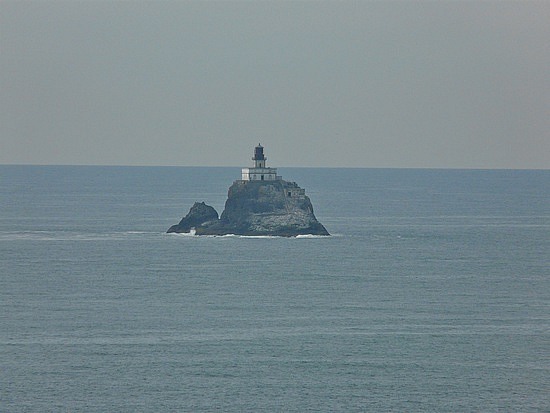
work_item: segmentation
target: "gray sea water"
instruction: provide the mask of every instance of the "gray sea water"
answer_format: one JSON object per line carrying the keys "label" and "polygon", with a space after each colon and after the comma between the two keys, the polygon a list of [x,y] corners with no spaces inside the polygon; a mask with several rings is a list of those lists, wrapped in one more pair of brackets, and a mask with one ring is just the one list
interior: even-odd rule
{"label": "gray sea water", "polygon": [[319,219],[334,236],[327,238],[294,238],[198,237],[164,233],[168,227],[181,219],[195,201],[204,201],[222,212],[228,188],[241,172],[238,168],[0,166],[0,412],[152,412],[179,411],[384,412],[388,411],[429,412],[550,412],[550,171],[330,169],[279,168],[284,178],[305,187]]}

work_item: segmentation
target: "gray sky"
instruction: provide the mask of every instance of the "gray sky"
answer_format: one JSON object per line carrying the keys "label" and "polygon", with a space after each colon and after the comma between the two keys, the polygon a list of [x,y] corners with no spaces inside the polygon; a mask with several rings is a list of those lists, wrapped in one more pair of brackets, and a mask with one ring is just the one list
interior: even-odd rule
{"label": "gray sky", "polygon": [[263,143],[270,166],[512,168],[550,168],[550,2],[459,1],[301,2],[77,1],[0,1],[0,164],[65,164],[249,166],[255,144]]}

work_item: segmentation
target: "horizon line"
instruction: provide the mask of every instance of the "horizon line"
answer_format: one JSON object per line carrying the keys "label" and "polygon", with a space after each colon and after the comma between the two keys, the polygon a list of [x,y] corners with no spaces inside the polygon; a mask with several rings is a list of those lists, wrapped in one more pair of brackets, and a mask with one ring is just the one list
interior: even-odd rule
{"label": "horizon line", "polygon": [[[278,166],[274,168],[318,169],[390,169],[413,170],[471,170],[502,171],[506,170],[513,171],[549,171],[550,167],[546,168],[532,167],[527,168],[519,167],[506,168],[500,167],[444,167],[432,166],[428,167],[418,166]],[[140,164],[67,164],[15,163],[0,163],[0,166],[17,166],[40,167],[95,167],[146,168],[236,168],[240,169],[247,166],[221,165],[214,166],[202,165],[162,165]]]}

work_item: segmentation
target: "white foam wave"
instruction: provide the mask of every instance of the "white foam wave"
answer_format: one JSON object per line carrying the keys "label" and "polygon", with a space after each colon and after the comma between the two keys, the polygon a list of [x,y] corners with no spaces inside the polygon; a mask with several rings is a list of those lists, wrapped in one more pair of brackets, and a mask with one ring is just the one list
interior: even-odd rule
{"label": "white foam wave", "polygon": [[157,234],[153,232],[136,231],[95,233],[93,232],[49,231],[8,231],[6,232],[0,232],[0,241],[91,241],[132,239],[137,237],[141,238],[145,235]]}
{"label": "white foam wave", "polygon": [[187,232],[189,233],[176,233],[172,232],[174,233],[168,233],[167,235],[171,236],[182,237],[199,237],[193,233]]}
{"label": "white foam wave", "polygon": [[10,231],[0,232],[0,241],[90,241],[113,240],[120,240],[143,239],[143,237],[167,235],[172,236],[190,238],[212,238],[235,239],[310,239],[331,238],[326,236],[309,234],[300,235],[293,237],[289,237],[265,235],[240,235],[236,234],[216,235],[196,235],[192,232],[186,233],[167,233],[141,231],[101,232],[53,231],[39,231]]}
{"label": "white foam wave", "polygon": [[214,235],[196,235],[192,233],[171,233],[168,235],[173,235],[181,237],[202,238],[208,238],[241,239],[326,239],[332,236],[315,235],[311,234],[298,235],[293,237],[278,236],[268,235],[240,235],[236,234]]}
{"label": "white foam wave", "polygon": [[272,239],[285,238],[283,237],[278,236],[258,235],[243,235],[229,234],[229,236],[237,238],[250,239]]}

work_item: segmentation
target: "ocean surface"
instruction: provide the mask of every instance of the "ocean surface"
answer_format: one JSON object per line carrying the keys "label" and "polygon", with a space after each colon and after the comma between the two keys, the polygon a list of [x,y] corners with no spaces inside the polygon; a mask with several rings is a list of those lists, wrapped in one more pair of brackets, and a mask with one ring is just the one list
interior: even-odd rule
{"label": "ocean surface", "polygon": [[0,412],[261,412],[550,412],[550,171],[278,168],[284,179],[297,182],[311,198],[317,216],[333,237],[202,237],[164,233],[183,217],[195,201],[204,201],[222,212],[230,183],[241,176],[238,168],[18,166],[0,166]]}

